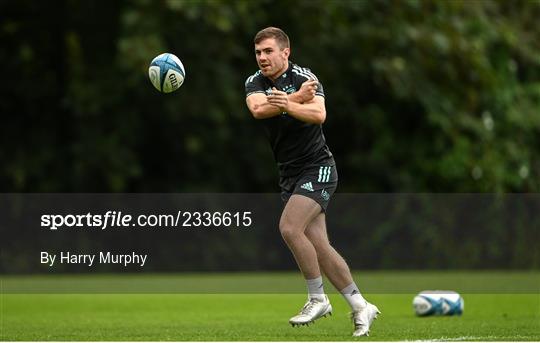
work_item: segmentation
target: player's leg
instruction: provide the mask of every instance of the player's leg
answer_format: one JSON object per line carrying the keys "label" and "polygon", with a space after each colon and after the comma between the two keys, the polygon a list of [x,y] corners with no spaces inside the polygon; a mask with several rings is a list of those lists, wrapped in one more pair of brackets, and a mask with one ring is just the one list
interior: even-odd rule
{"label": "player's leg", "polygon": [[308,324],[319,318],[331,313],[332,308],[322,286],[322,278],[318,263],[317,254],[313,245],[310,240],[306,237],[305,232],[307,225],[321,212],[321,208],[319,204],[310,198],[297,194],[293,194],[289,199],[282,214],[279,227],[282,236],[292,253],[306,281],[308,288],[308,300],[298,315],[291,318],[289,322],[293,325],[301,325]]}
{"label": "player's leg", "polygon": [[307,237],[313,245],[316,251],[319,265],[324,273],[337,290],[341,290],[350,285],[353,281],[348,265],[342,257],[330,244],[327,233],[325,219],[325,214],[321,211],[308,226],[305,232]]}
{"label": "player's leg", "polygon": [[352,317],[355,327],[353,335],[358,336],[369,335],[369,329],[372,322],[380,312],[377,307],[367,302],[363,297],[353,279],[349,267],[343,258],[330,244],[327,233],[325,215],[324,213],[320,213],[306,228],[306,235],[315,247],[320,267],[324,273],[335,287],[339,290],[352,309]]}
{"label": "player's leg", "polygon": [[306,279],[312,279],[321,276],[317,259],[317,255],[314,247],[310,240],[306,237],[305,231],[307,226],[321,211],[320,206],[313,200],[297,194],[293,194],[289,199],[282,213],[279,225],[280,232],[284,240],[291,251],[302,273]]}

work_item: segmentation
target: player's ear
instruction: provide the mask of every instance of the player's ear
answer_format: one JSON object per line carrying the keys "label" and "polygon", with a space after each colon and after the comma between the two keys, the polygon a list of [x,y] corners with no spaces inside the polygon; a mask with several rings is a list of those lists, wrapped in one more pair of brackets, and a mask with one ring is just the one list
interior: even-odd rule
{"label": "player's ear", "polygon": [[287,58],[290,56],[290,48],[284,48],[283,51],[284,57]]}

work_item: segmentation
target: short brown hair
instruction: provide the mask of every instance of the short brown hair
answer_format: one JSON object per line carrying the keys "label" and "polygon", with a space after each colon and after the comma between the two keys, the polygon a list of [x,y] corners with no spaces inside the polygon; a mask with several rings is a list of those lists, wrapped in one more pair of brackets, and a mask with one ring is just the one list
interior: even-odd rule
{"label": "short brown hair", "polygon": [[289,37],[287,35],[284,31],[278,28],[274,27],[268,27],[263,29],[256,34],[254,39],[254,43],[257,44],[266,39],[270,38],[274,38],[278,44],[281,49],[288,48],[290,47]]}

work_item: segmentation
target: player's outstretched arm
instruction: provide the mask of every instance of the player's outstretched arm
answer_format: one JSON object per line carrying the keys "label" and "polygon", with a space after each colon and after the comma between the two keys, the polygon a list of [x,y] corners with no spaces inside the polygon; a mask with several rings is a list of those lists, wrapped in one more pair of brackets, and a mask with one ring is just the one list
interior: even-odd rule
{"label": "player's outstretched arm", "polygon": [[315,96],[312,100],[302,103],[290,102],[287,110],[286,111],[292,116],[300,120],[308,123],[317,124],[323,124],[326,118],[325,98],[321,96]]}
{"label": "player's outstretched arm", "polygon": [[324,97],[320,96],[315,96],[310,100],[303,103],[298,103],[294,101],[290,101],[286,93],[273,89],[273,93],[267,96],[268,103],[277,107],[282,111],[286,112],[293,117],[304,122],[321,125],[326,119],[326,113]]}
{"label": "player's outstretched arm", "polygon": [[281,114],[280,108],[276,106],[271,104],[267,101],[267,96],[262,93],[256,93],[251,95],[246,98],[246,102],[248,107],[254,118],[259,119],[263,119],[272,117]]}

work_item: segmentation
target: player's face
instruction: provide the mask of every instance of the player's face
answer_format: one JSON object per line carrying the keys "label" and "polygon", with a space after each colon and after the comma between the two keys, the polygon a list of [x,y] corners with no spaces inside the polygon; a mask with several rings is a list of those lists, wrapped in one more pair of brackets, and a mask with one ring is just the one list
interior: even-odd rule
{"label": "player's face", "polygon": [[280,76],[288,67],[288,60],[290,49],[288,48],[281,49],[274,38],[268,38],[255,45],[255,54],[258,65],[263,75],[273,80]]}

